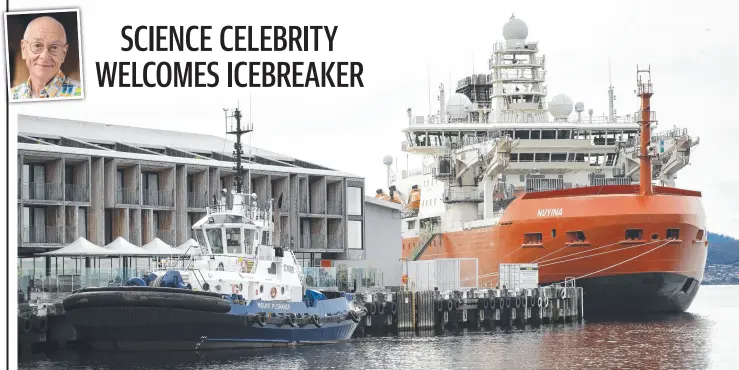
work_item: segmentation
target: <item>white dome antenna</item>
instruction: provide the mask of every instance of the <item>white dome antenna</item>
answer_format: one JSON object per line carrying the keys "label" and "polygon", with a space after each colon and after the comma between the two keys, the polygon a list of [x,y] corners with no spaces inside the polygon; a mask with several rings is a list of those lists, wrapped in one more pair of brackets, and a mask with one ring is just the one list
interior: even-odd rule
{"label": "white dome antenna", "polygon": [[457,119],[465,118],[473,110],[472,104],[470,100],[466,95],[459,93],[453,93],[447,102],[446,109],[446,113],[449,117]]}
{"label": "white dome antenna", "polygon": [[574,107],[574,108],[577,113],[577,122],[581,122],[581,114],[584,110],[584,103],[582,102],[577,102]]}
{"label": "white dome antenna", "polygon": [[573,108],[573,103],[570,97],[564,94],[559,94],[553,97],[549,105],[549,111],[551,115],[555,118],[555,121],[565,121],[572,112]]}
{"label": "white dome antenna", "polygon": [[519,19],[515,18],[515,15],[512,15],[509,21],[504,25],[503,30],[503,36],[510,47],[520,48],[524,47],[526,39],[528,35],[528,28],[525,22]]}
{"label": "white dome antenna", "polygon": [[388,155],[387,155],[383,157],[383,164],[387,166],[391,166],[393,164],[393,160],[392,156]]}

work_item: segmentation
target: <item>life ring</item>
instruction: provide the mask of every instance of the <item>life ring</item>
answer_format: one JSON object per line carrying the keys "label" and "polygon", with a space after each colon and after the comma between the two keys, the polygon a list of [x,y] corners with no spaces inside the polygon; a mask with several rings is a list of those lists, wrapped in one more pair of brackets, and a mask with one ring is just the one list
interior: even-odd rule
{"label": "life ring", "polygon": [[277,291],[276,287],[272,287],[271,292],[270,290],[270,294],[271,298],[275,298],[277,295]]}
{"label": "life ring", "polygon": [[359,323],[360,319],[359,315],[356,311],[352,310],[350,310],[349,313],[349,315],[352,321],[356,322],[354,323]]}
{"label": "life ring", "polygon": [[311,323],[313,323],[316,327],[320,328],[322,326],[320,317],[317,315],[312,315],[310,319]]}

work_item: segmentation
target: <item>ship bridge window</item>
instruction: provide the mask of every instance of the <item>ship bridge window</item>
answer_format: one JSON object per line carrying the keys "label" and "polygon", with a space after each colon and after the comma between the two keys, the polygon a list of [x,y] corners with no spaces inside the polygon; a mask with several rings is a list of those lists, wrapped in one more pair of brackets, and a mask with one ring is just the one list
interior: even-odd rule
{"label": "ship bridge window", "polygon": [[227,228],[226,231],[226,241],[227,253],[231,253],[238,254],[243,253],[241,245],[241,230],[237,228]]}
{"label": "ship bridge window", "polygon": [[556,130],[542,130],[541,133],[542,137],[540,138],[545,139],[555,139],[556,137]]}
{"label": "ship bridge window", "polygon": [[207,229],[206,234],[213,254],[223,254],[223,247],[222,230],[217,228]]}
{"label": "ship bridge window", "polygon": [[513,137],[514,135],[514,131],[512,130],[502,130],[501,132],[501,136],[502,136],[509,135],[507,136]]}
{"label": "ship bridge window", "polygon": [[532,162],[534,159],[534,154],[532,153],[520,153],[518,157],[519,162]]}
{"label": "ship bridge window", "polygon": [[541,130],[531,130],[531,139],[541,139]]}
{"label": "ship bridge window", "polygon": [[585,162],[585,154],[583,153],[571,153],[570,156],[573,157],[574,155],[574,162]]}
{"label": "ship bridge window", "polygon": [[551,161],[554,162],[566,162],[567,158],[567,153],[552,153],[551,156]]}
{"label": "ship bridge window", "polygon": [[530,134],[529,130],[516,130],[515,133],[515,139],[528,139],[530,138]]}
{"label": "ship bridge window", "polygon": [[549,162],[550,158],[550,153],[536,153],[535,156],[535,162]]}
{"label": "ship bridge window", "polygon": [[588,131],[586,130],[574,130],[573,133],[573,138],[576,139],[580,140],[584,140],[588,139]]}
{"label": "ship bridge window", "polygon": [[569,130],[558,130],[557,137],[557,139],[570,139],[571,133],[571,131]]}
{"label": "ship bridge window", "polygon": [[202,229],[195,229],[195,239],[196,237],[198,243],[201,250],[201,254],[207,255],[208,253],[209,255],[206,240]]}
{"label": "ship bridge window", "polygon": [[511,152],[510,157],[511,162],[518,162],[518,153],[512,153]]}

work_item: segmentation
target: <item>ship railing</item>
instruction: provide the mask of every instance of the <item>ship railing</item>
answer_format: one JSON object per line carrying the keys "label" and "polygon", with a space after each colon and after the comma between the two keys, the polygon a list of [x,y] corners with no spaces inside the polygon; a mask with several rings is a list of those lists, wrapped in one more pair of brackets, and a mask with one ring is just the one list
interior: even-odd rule
{"label": "ship railing", "polygon": [[517,47],[517,45],[511,43],[499,41],[499,42],[494,43],[493,48],[493,52],[500,52],[516,50],[516,51],[521,50],[527,50],[538,51],[538,42],[527,42],[521,47]]}

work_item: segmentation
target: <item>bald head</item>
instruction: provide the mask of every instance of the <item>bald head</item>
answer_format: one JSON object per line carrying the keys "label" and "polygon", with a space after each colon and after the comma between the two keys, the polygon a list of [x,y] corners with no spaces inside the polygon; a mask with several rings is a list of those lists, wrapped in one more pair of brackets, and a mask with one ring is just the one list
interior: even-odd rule
{"label": "bald head", "polygon": [[55,36],[61,44],[66,44],[66,33],[62,24],[54,18],[47,16],[42,16],[31,21],[26,28],[23,38],[29,41],[34,41],[33,38],[45,35]]}
{"label": "bald head", "polygon": [[47,84],[58,74],[65,59],[68,49],[66,33],[62,24],[54,18],[47,16],[42,16],[31,21],[27,27],[21,45],[22,58],[25,62],[28,69],[32,85],[34,89],[41,88]]}

